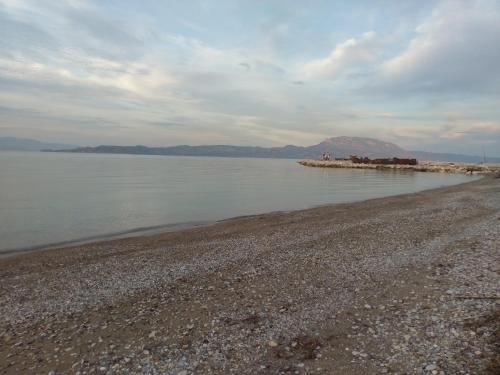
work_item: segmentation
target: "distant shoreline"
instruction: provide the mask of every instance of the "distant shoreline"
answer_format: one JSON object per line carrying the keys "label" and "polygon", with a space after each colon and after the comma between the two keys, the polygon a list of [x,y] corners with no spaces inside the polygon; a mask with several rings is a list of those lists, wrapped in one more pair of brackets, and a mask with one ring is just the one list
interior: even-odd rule
{"label": "distant shoreline", "polygon": [[298,163],[304,166],[310,167],[327,168],[340,168],[363,169],[389,170],[406,171],[444,173],[453,173],[476,174],[484,175],[491,174],[500,173],[500,164],[479,164],[463,163],[441,162],[421,162],[416,165],[402,165],[390,164],[386,165],[380,164],[374,164],[354,163],[348,160],[333,160],[329,161],[319,160],[308,159],[304,160],[299,160]]}
{"label": "distant shoreline", "polygon": [[[308,159],[318,157],[324,153],[328,153],[337,157],[347,157],[354,154],[366,156],[371,158],[388,157],[413,158],[421,160],[432,160],[466,162],[475,163],[484,160],[484,156],[431,152],[406,150],[392,143],[372,138],[360,137],[340,137],[326,138],[322,143],[309,146],[303,146],[291,145],[270,147],[256,146],[248,146],[221,144],[211,145],[187,145],[165,146],[125,145],[126,146],[112,145],[86,146],[69,149],[46,150],[46,151],[80,153],[117,154],[148,155],[204,156],[225,157],[277,158],[292,159]],[[500,162],[500,158],[489,158],[489,162]]]}

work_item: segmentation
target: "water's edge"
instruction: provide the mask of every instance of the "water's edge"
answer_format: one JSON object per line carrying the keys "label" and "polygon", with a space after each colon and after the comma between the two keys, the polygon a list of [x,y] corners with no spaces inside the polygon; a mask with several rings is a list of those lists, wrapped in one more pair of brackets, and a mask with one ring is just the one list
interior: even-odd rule
{"label": "water's edge", "polygon": [[92,236],[70,240],[33,246],[8,249],[0,251],[0,258],[10,257],[18,255],[42,251],[52,250],[114,240],[156,235],[164,233],[174,232],[196,228],[209,226],[224,222],[243,219],[249,219],[257,217],[275,214],[283,214],[304,211],[322,207],[332,207],[336,206],[390,198],[408,196],[425,192],[429,192],[476,183],[490,176],[483,176],[474,180],[451,185],[417,191],[415,192],[390,195],[381,197],[357,200],[346,202],[316,205],[302,209],[292,210],[283,210],[264,212],[256,214],[234,216],[219,220],[177,223],[145,227],[141,227],[119,232]]}
{"label": "water's edge", "polygon": [[3,250],[0,251],[0,257],[10,256],[23,253],[47,250],[66,247],[82,245],[96,242],[100,242],[110,240],[130,238],[171,232],[214,224],[218,221],[201,221],[199,222],[194,222],[178,223],[136,228],[124,231],[79,238],[71,240],[57,242],[25,247],[21,247]]}

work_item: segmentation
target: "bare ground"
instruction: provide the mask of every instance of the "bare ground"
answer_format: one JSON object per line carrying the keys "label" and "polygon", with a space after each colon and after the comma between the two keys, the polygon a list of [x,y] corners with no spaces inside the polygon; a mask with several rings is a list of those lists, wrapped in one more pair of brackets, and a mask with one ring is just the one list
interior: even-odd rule
{"label": "bare ground", "polygon": [[211,226],[152,236],[102,242],[0,259],[0,373],[5,374],[241,374],[396,374],[497,374],[500,370],[499,341],[500,179],[487,178],[467,184],[413,194],[287,213],[279,213],[230,220]]}

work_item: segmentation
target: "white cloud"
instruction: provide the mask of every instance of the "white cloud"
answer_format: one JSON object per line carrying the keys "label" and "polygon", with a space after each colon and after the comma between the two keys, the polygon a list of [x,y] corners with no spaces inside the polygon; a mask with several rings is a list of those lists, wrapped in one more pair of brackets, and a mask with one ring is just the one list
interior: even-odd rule
{"label": "white cloud", "polygon": [[479,122],[475,124],[471,127],[470,131],[476,134],[486,136],[500,136],[500,122],[486,121],[482,122]]}
{"label": "white cloud", "polygon": [[[4,108],[2,126],[20,133],[25,129],[46,134],[70,134],[99,142],[161,144],[192,143],[287,144],[313,144],[328,136],[339,135],[390,137],[416,149],[415,145],[454,139],[471,139],[456,132],[474,130],[498,139],[497,123],[500,116],[498,96],[469,98],[423,95],[410,98],[382,96],[383,90],[359,95],[358,87],[377,81],[380,88],[395,92],[429,89],[439,95],[444,88],[462,94],[486,87],[497,88],[500,62],[496,36],[500,34],[498,2],[451,2],[441,4],[399,51],[401,42],[387,26],[359,35],[357,29],[369,30],[379,24],[362,21],[351,28],[331,23],[328,17],[304,30],[305,18],[248,16],[253,26],[246,25],[240,8],[234,18],[211,15],[220,26],[184,12],[170,12],[182,18],[180,27],[146,4],[140,7],[82,0],[0,0],[0,102]],[[344,33],[355,36],[323,51],[328,35]],[[380,66],[382,59],[398,53],[396,57]],[[454,129],[445,129],[442,124],[453,124]],[[68,143],[81,143],[67,138]]]}
{"label": "white cloud", "polygon": [[366,63],[371,62],[376,58],[377,48],[379,41],[377,34],[372,31],[363,34],[360,38],[351,38],[342,43],[338,44],[330,54],[325,58],[311,61],[305,64],[301,69],[302,74],[306,79],[323,78],[335,78],[346,71],[354,68]]}
{"label": "white cloud", "polygon": [[428,126],[405,126],[407,127],[398,126],[392,127],[390,131],[391,137],[396,140],[399,144],[409,141],[413,142],[417,141],[420,144],[434,144],[447,141],[458,142],[462,145],[483,142],[497,143],[500,142],[500,122],[470,120],[451,124],[447,124],[441,125],[435,124]]}
{"label": "white cloud", "polygon": [[500,52],[498,36],[500,35],[500,12],[497,1],[443,1],[425,22],[416,28],[417,35],[411,41],[407,49],[399,55],[384,63],[381,72],[381,87],[398,93],[403,92],[448,92],[465,94],[495,90],[500,80]]}

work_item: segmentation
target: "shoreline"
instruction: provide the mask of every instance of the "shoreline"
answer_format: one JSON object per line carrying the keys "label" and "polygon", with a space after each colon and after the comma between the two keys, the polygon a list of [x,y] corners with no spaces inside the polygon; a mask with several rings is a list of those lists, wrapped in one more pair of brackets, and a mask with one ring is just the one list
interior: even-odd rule
{"label": "shoreline", "polygon": [[408,171],[421,172],[444,173],[459,173],[477,175],[491,175],[500,174],[500,164],[481,164],[461,163],[441,162],[423,161],[416,165],[380,164],[374,164],[354,163],[349,160],[332,160],[328,161],[320,160],[306,159],[304,160],[300,160],[296,163],[307,167],[328,168],[368,169],[392,171]]}
{"label": "shoreline", "polygon": [[[174,223],[141,228],[141,227],[114,233],[104,234],[68,240],[59,242],[2,250],[0,250],[0,259],[14,257],[18,255],[42,252],[52,250],[60,250],[99,243],[118,240],[159,235],[166,233],[181,231],[202,227],[208,227],[230,221],[242,219],[250,219],[263,216],[277,214],[286,214],[294,212],[304,211],[324,207],[332,207],[341,204],[350,204],[368,201],[375,199],[381,199],[425,192],[443,188],[468,184],[479,180],[471,180],[473,181],[462,182],[458,184],[449,185],[431,188],[409,193],[404,193],[382,197],[365,199],[339,203],[329,203],[317,205],[301,209],[281,210],[266,212],[255,214],[234,216],[218,220],[199,222]],[[479,178],[486,178],[484,174]]]}
{"label": "shoreline", "polygon": [[66,248],[92,244],[101,242],[147,236],[153,236],[158,234],[179,231],[187,229],[208,226],[216,223],[219,221],[208,221],[204,222],[197,222],[177,223],[153,226],[149,227],[141,227],[114,233],[104,234],[52,243],[8,249],[4,250],[0,250],[0,258],[12,257],[18,255]]}
{"label": "shoreline", "polygon": [[293,211],[235,218],[206,226],[146,236],[118,239],[0,258],[0,374],[41,373],[171,374],[285,374],[434,373],[496,373],[498,354],[494,339],[498,331],[499,274],[495,266],[500,258],[500,178],[487,177],[471,182],[413,193]]}

